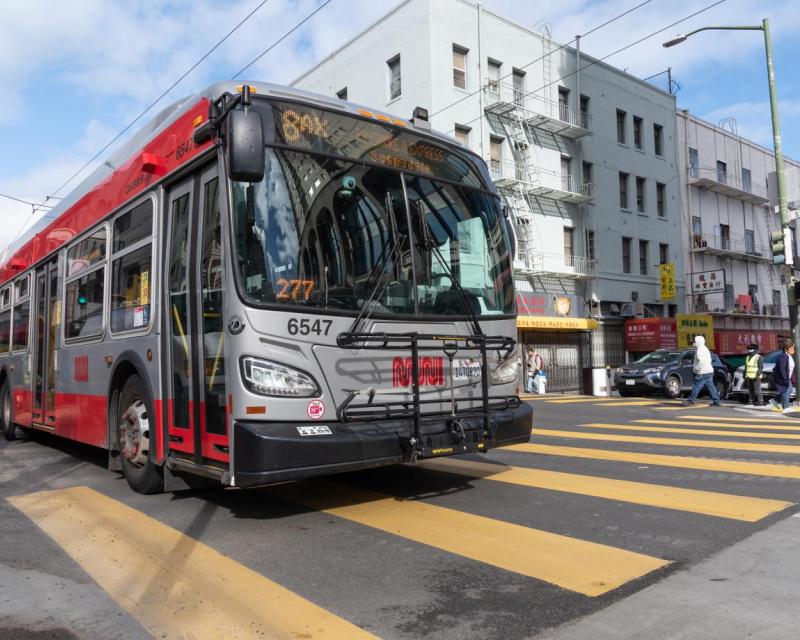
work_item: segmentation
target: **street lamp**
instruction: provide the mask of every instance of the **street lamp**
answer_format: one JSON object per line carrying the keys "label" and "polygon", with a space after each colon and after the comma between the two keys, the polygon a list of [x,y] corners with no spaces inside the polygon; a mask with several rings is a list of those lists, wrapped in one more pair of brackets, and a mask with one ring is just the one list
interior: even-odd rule
{"label": "street lamp", "polygon": [[[788,208],[788,201],[785,186],[784,163],[778,113],[778,104],[775,86],[775,79],[771,38],[768,18],[764,18],[761,25],[747,26],[709,26],[700,28],[683,35],[679,35],[663,43],[664,48],[671,47],[683,42],[689,37],[701,31],[714,30],[744,30],[763,31],[764,37],[773,133],[774,149],[779,210],[782,228],[787,229],[790,222]],[[789,278],[787,284],[787,300],[789,304],[789,317],[796,344],[800,333],[797,327],[797,309],[792,278]],[[796,358],[800,364],[800,348],[798,348]]]}

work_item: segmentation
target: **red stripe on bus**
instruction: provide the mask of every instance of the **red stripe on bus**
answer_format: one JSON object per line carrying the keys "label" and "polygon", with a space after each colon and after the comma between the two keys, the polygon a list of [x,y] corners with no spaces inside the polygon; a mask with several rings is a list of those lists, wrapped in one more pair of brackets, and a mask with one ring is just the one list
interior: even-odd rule
{"label": "red stripe on bus", "polygon": [[[167,400],[168,414],[168,433],[170,437],[169,444],[169,449],[189,453],[194,453],[194,448],[193,423],[191,415],[191,402],[189,405],[189,424],[185,426],[179,426],[175,425],[174,399]],[[173,437],[180,438],[180,440],[174,440]]]}
{"label": "red stripe on bus", "polygon": [[12,391],[14,414],[14,422],[25,427],[30,427],[32,423],[32,392],[30,388],[14,387]]}
{"label": "red stripe on bus", "polygon": [[108,448],[107,425],[107,397],[95,395],[57,393],[55,402],[56,424],[56,431],[57,435],[98,447]]}
{"label": "red stripe on bus", "polygon": [[164,403],[160,400],[154,400],[154,406],[156,425],[155,450],[155,458],[157,463],[162,463],[164,456],[164,428],[163,415]]}
{"label": "red stripe on bus", "polygon": [[215,434],[207,432],[205,402],[199,402],[201,430],[201,452],[203,456],[211,459],[225,462],[229,462],[229,454],[218,450],[215,445],[227,448],[229,445],[229,439],[227,433],[227,424],[225,434]]}
{"label": "red stripe on bus", "polygon": [[[134,153],[107,178],[82,197],[71,207],[28,241],[6,260],[0,272],[0,284],[20,274],[19,267],[28,268],[67,243],[104,218],[119,206],[142,193],[163,176],[143,171],[142,153],[148,153],[163,158],[167,175],[213,145],[211,141],[198,147],[193,144],[194,119],[198,116],[208,117],[208,100],[203,98],[138,152]],[[175,153],[179,147],[182,153]]]}

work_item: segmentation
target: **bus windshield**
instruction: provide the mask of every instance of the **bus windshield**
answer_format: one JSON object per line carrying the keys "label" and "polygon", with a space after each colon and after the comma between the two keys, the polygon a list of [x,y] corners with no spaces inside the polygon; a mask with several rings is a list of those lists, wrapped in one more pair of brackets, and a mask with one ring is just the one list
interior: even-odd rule
{"label": "bus windshield", "polygon": [[259,184],[233,183],[234,229],[241,287],[249,303],[300,305],[358,313],[367,307],[370,314],[487,316],[513,313],[513,294],[508,232],[497,198],[481,190],[429,177],[410,176],[394,168],[368,165],[326,155],[266,147],[266,175]]}

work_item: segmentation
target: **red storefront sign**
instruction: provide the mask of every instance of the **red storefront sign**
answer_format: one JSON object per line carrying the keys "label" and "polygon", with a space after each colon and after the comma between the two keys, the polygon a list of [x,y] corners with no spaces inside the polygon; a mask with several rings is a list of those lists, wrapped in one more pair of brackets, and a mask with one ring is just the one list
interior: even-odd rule
{"label": "red storefront sign", "polygon": [[719,330],[715,332],[715,339],[716,351],[721,355],[728,355],[743,354],[747,352],[748,346],[752,343],[759,345],[759,349],[762,354],[778,349],[778,335],[776,332],[755,330]]}
{"label": "red storefront sign", "polygon": [[646,318],[626,320],[624,326],[624,342],[625,350],[631,352],[649,352],[660,348],[677,349],[677,339],[676,322],[674,318]]}

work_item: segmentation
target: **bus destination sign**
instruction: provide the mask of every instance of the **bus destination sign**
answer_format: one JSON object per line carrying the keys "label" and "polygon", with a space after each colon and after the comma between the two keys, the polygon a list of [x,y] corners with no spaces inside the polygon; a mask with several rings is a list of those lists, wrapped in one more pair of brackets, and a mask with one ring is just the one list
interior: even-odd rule
{"label": "bus destination sign", "polygon": [[301,105],[272,102],[276,133],[276,142],[303,149],[342,156],[356,160],[364,160],[393,168],[451,180],[477,187],[483,186],[473,167],[462,157],[415,134],[396,125],[375,122],[348,114],[338,113]]}

